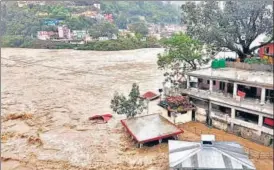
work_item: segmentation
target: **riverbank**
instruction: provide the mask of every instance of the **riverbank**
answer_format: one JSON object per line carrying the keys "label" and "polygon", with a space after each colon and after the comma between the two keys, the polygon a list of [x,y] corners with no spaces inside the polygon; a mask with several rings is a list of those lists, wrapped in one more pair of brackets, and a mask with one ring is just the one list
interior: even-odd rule
{"label": "riverbank", "polygon": [[145,41],[141,41],[141,40],[134,37],[123,38],[115,39],[117,40],[95,41],[89,42],[85,44],[74,44],[67,42],[54,41],[46,40],[42,40],[34,39],[29,37],[13,36],[3,36],[2,39],[2,47],[19,48],[23,48],[44,49],[69,49],[84,50],[105,51],[111,51],[130,50],[146,48],[159,48],[161,47],[160,42],[156,39],[152,37],[148,37]]}

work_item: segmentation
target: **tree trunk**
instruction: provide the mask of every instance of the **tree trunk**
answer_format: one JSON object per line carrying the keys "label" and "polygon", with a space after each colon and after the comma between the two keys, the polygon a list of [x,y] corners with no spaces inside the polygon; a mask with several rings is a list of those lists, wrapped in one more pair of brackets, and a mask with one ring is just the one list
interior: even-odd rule
{"label": "tree trunk", "polygon": [[251,52],[249,48],[245,47],[243,47],[243,52],[238,51],[237,53],[239,56],[241,62],[243,62],[245,58],[249,55],[251,55]]}

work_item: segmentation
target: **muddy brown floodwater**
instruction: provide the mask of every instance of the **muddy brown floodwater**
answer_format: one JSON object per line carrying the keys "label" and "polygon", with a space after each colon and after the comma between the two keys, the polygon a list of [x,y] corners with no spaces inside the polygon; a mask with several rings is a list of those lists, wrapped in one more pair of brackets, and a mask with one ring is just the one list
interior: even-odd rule
{"label": "muddy brown floodwater", "polygon": [[[1,52],[1,105],[1,113],[2,132],[1,141],[2,145],[1,152],[1,168],[6,169],[76,169],[161,169],[167,169],[168,164],[167,143],[148,148],[136,149],[134,144],[123,130],[119,121],[125,117],[115,114],[108,124],[94,124],[87,119],[94,114],[111,113],[110,100],[115,91],[128,93],[133,82],[139,83],[141,93],[149,90],[156,91],[162,84],[162,73],[157,68],[157,54],[163,52],[163,49],[143,49],[126,51],[108,52],[65,50],[23,49],[4,48]],[[150,112],[154,112],[152,107]]]}

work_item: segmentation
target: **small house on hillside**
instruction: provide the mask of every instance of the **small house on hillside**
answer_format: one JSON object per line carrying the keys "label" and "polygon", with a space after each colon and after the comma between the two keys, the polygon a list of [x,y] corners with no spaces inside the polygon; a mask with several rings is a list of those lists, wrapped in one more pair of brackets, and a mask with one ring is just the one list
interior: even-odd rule
{"label": "small house on hillside", "polygon": [[273,64],[274,50],[274,42],[267,44],[260,48],[258,52],[260,57],[260,58],[264,58],[268,60],[269,62],[269,63]]}
{"label": "small house on hillside", "polygon": [[170,170],[196,170],[198,169],[205,170],[256,170],[254,164],[249,160],[248,155],[244,151],[241,145],[235,142],[221,142],[215,141],[215,135],[201,135],[201,142],[191,142],[170,140],[168,141],[169,153],[169,166]]}

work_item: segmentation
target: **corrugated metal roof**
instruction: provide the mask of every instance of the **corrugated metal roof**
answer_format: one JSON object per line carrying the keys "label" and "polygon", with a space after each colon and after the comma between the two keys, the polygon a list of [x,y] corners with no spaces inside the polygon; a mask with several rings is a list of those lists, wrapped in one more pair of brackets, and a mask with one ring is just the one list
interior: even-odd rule
{"label": "corrugated metal roof", "polygon": [[256,169],[253,163],[251,162],[241,146],[237,143],[233,142],[221,142],[213,141],[211,145],[204,145],[199,142],[189,142],[181,141],[169,140],[169,164],[170,168],[189,169],[213,169],[228,170],[226,169],[235,170],[241,170],[245,169],[254,170]]}

